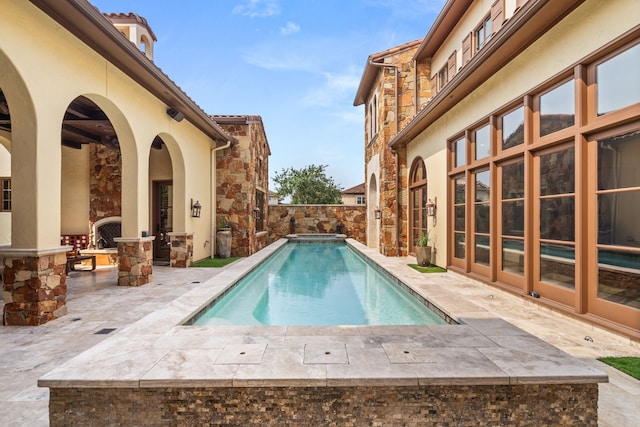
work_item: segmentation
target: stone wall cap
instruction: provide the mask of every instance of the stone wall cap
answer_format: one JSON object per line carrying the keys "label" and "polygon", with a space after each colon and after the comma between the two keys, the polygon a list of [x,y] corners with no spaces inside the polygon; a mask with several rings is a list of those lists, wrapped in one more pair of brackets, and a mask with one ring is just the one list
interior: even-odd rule
{"label": "stone wall cap", "polygon": [[156,236],[147,236],[145,237],[126,238],[122,237],[114,238],[113,240],[117,243],[121,243],[119,242],[126,243],[145,242],[149,242],[154,240]]}
{"label": "stone wall cap", "polygon": [[172,237],[174,236],[178,237],[183,236],[193,236],[194,234],[194,232],[168,232],[167,235]]}
{"label": "stone wall cap", "polygon": [[9,245],[0,245],[0,256],[5,257],[21,257],[30,256],[35,257],[53,255],[61,253],[65,253],[70,251],[74,248],[71,246],[56,246],[48,248],[13,248]]}

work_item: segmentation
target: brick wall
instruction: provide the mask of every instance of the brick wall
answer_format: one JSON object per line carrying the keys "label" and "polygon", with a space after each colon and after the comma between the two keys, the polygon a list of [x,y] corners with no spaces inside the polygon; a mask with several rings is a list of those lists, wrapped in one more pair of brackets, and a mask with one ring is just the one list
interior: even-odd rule
{"label": "brick wall", "polygon": [[342,233],[366,245],[366,206],[344,205],[269,205],[269,212],[268,221],[269,243],[290,234],[290,219],[295,219],[295,233],[300,234],[336,233],[336,226],[341,223],[344,227]]}
{"label": "brick wall", "polygon": [[597,426],[597,384],[547,384],[543,385],[446,386],[366,387],[270,387],[168,388],[50,389],[50,426],[82,425],[87,426],[128,425],[146,426],[181,425],[339,426],[416,426],[427,425],[450,426]]}

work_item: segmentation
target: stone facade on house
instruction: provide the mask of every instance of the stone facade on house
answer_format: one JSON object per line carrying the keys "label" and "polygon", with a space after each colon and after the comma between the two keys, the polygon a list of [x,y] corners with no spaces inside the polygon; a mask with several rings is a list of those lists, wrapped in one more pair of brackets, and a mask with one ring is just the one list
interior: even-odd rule
{"label": "stone facade on house", "polygon": [[[389,141],[415,116],[416,112],[426,104],[431,95],[429,88],[430,62],[414,63],[412,58],[420,44],[420,39],[370,56],[354,105],[365,104],[365,156],[367,200],[368,246],[376,248],[386,256],[407,255],[411,250],[408,246],[406,233],[408,217],[406,188],[407,180],[406,153],[404,149],[393,150],[388,147]],[[373,219],[376,209],[381,211],[380,219]],[[416,93],[416,80],[420,89]]]}
{"label": "stone facade on house", "polygon": [[272,205],[269,210],[268,225],[269,234],[268,243],[271,243],[290,234],[313,234],[338,233],[338,226],[342,224],[341,233],[362,243],[366,244],[366,208],[362,205],[294,205],[283,204],[279,205]]}
{"label": "stone facade on house", "polygon": [[218,224],[223,217],[232,230],[231,256],[248,256],[263,248],[266,242],[265,238],[260,236],[268,234],[266,220],[269,208],[268,197],[268,158],[271,153],[262,121],[260,116],[234,115],[230,116],[211,116],[229,134],[237,139],[228,148],[218,151],[216,159],[217,181],[216,195],[217,203],[216,215]]}
{"label": "stone facade on house", "polygon": [[90,144],[90,172],[89,170],[90,181],[89,228],[97,221],[104,218],[116,216],[121,216],[122,169],[122,162],[120,148],[116,145]]}

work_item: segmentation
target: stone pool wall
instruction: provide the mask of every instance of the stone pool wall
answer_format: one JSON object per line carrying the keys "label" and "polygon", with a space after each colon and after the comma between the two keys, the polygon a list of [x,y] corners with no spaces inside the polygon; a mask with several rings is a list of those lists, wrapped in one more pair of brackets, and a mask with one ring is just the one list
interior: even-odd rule
{"label": "stone pool wall", "polygon": [[427,425],[524,426],[560,425],[567,426],[597,426],[598,384],[539,384],[535,385],[466,385],[318,387],[248,387],[190,388],[114,388],[100,389],[82,388],[50,389],[50,423],[51,427],[73,425],[93,426],[122,425],[154,426],[165,425],[232,425],[369,426],[373,425],[386,427]]}
{"label": "stone pool wall", "polygon": [[[269,243],[273,242],[289,234],[314,234],[337,233],[337,225],[343,224],[342,233],[366,245],[366,206],[362,205],[269,205],[268,221]],[[291,219],[294,220],[294,230],[291,230]]]}

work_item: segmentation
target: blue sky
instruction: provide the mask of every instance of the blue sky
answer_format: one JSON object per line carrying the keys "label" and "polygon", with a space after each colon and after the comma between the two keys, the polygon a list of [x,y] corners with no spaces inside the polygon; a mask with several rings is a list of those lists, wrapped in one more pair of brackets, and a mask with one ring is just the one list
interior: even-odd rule
{"label": "blue sky", "polygon": [[262,116],[272,153],[269,159],[269,177],[287,167],[301,168],[309,164],[328,165],[326,173],[345,189],[364,182],[364,115],[362,107],[353,107],[353,101],[368,55],[423,37],[444,4],[444,0],[188,0],[179,2],[163,0],[89,0],[103,12],[133,12],[145,17],[158,39],[154,49],[155,63],[191,97],[207,114],[242,114]]}

